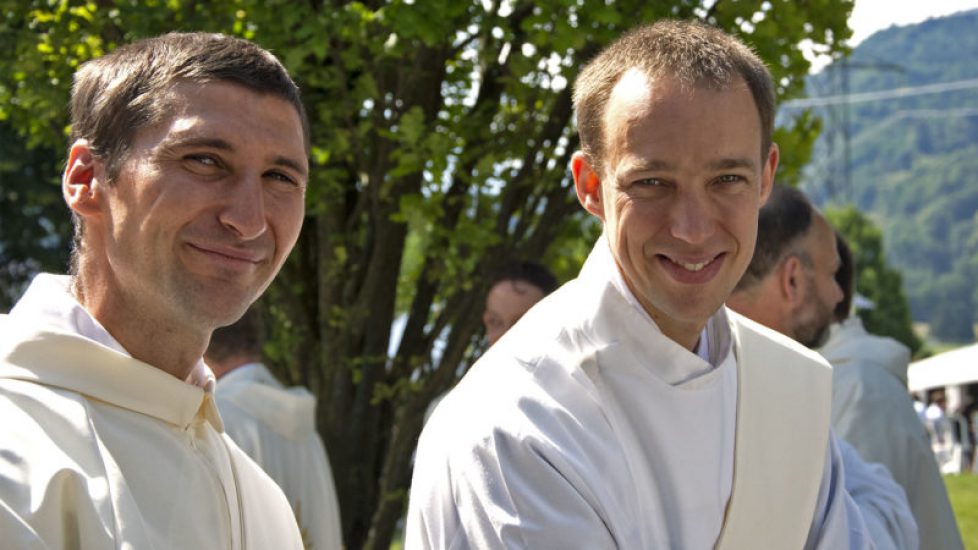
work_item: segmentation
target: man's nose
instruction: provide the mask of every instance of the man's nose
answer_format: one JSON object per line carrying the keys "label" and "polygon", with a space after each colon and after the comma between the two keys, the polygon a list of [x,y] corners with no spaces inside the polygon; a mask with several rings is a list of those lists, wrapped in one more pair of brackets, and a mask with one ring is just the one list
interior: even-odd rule
{"label": "man's nose", "polygon": [[262,234],[267,228],[267,222],[265,214],[263,184],[260,176],[253,176],[249,175],[239,179],[227,193],[226,199],[219,215],[219,220],[221,224],[232,231],[242,240],[253,240]]}
{"label": "man's nose", "polygon": [[834,307],[840,303],[844,298],[844,294],[837,280],[833,279],[833,284],[832,282],[833,292],[833,297],[832,306]]}
{"label": "man's nose", "polygon": [[697,244],[703,242],[714,234],[716,227],[715,213],[707,198],[697,193],[681,193],[676,198],[672,209],[671,230],[672,235],[678,239],[691,243]]}

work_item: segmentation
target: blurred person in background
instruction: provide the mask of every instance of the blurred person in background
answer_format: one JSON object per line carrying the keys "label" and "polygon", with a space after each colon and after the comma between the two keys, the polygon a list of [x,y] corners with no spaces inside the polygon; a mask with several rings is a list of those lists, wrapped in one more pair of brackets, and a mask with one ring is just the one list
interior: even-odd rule
{"label": "blurred person in background", "polygon": [[[760,211],[757,243],[750,266],[727,303],[734,310],[810,347],[817,346],[828,338],[836,307],[845,297],[835,278],[841,263],[837,249],[835,233],[823,216],[813,208],[802,192],[794,188],[776,184],[768,201]],[[918,533],[905,493],[883,465],[867,463],[845,440],[839,442],[845,468],[844,485],[859,507],[878,548],[918,549]],[[833,370],[833,384],[837,376]]]}
{"label": "blurred person in background", "polygon": [[218,378],[214,396],[227,433],[283,490],[290,503],[300,529],[306,548],[318,550],[337,549],[343,547],[339,508],[329,460],[316,428],[316,398],[303,387],[286,387],[276,379],[262,362],[264,335],[262,318],[258,309],[253,306],[237,323],[214,330],[204,360]]}
{"label": "blurred person in background", "polygon": [[485,308],[482,318],[488,343],[492,345],[520,319],[532,306],[556,289],[558,285],[555,277],[544,265],[530,261],[514,261],[504,265],[493,279],[486,297]]}
{"label": "blurred person in background", "polygon": [[836,234],[837,249],[841,262],[835,277],[843,292],[843,298],[836,307],[829,339],[818,351],[833,365],[833,391],[832,424],[837,435],[850,443],[865,460],[885,465],[905,491],[918,527],[921,549],[960,549],[963,545],[954,514],[930,444],[930,439],[924,425],[920,421],[907,387],[907,371],[910,359],[910,349],[894,339],[871,334],[865,329],[859,316],[852,313],[857,268],[852,252],[844,238]]}

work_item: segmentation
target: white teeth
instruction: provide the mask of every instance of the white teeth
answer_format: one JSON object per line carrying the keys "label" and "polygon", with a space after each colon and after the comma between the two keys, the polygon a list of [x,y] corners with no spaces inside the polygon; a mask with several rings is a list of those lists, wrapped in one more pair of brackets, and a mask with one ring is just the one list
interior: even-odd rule
{"label": "white teeth", "polygon": [[703,262],[694,264],[682,262],[676,262],[685,269],[689,271],[696,272],[701,270],[711,262],[705,261]]}

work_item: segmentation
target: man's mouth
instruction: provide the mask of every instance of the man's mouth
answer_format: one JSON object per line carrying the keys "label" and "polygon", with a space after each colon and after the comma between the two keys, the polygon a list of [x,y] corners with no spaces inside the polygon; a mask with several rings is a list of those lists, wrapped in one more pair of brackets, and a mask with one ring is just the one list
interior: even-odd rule
{"label": "man's mouth", "polygon": [[701,261],[686,261],[672,258],[668,256],[664,256],[669,262],[690,272],[699,272],[711,264],[721,256],[719,254]]}
{"label": "man's mouth", "polygon": [[191,247],[196,249],[201,252],[232,262],[239,262],[245,264],[257,264],[261,262],[263,257],[258,253],[224,246],[214,245],[200,245],[190,244]]}
{"label": "man's mouth", "polygon": [[688,255],[682,258],[675,257],[662,254],[658,255],[660,264],[673,279],[679,283],[695,285],[704,284],[712,280],[719,272],[724,264],[725,253],[721,252],[710,256],[702,255]]}
{"label": "man's mouth", "polygon": [[713,259],[705,261],[698,263],[689,263],[681,261],[677,261],[673,260],[674,262],[688,271],[697,272],[701,270],[709,264]]}

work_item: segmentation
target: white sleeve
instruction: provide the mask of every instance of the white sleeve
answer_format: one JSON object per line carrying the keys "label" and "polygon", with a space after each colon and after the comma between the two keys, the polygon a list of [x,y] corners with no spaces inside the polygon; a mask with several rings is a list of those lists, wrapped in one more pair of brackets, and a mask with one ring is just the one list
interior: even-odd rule
{"label": "white sleeve", "polygon": [[914,550],[919,548],[918,530],[904,490],[897,484],[888,470],[882,465],[864,461],[850,444],[839,438],[838,442],[845,470],[845,488],[859,508],[872,539],[879,549]]}
{"label": "white sleeve", "polygon": [[4,543],[16,548],[27,550],[44,550],[50,548],[49,547],[34,528],[23,518],[7,505],[2,498],[0,501],[0,532],[3,532]]}
{"label": "white sleeve", "polygon": [[509,434],[496,432],[474,447],[460,452],[446,452],[435,438],[422,437],[417,454],[406,529],[406,549],[520,548],[527,549],[566,548],[617,549],[622,541],[616,541],[573,474],[560,464],[554,449],[547,448],[546,442],[524,440]]}
{"label": "white sleeve", "polygon": [[845,470],[837,438],[830,432],[826,463],[817,500],[816,511],[808,539],[805,545],[806,550],[869,550],[877,548],[872,540],[872,536],[855,501],[845,489]]}

